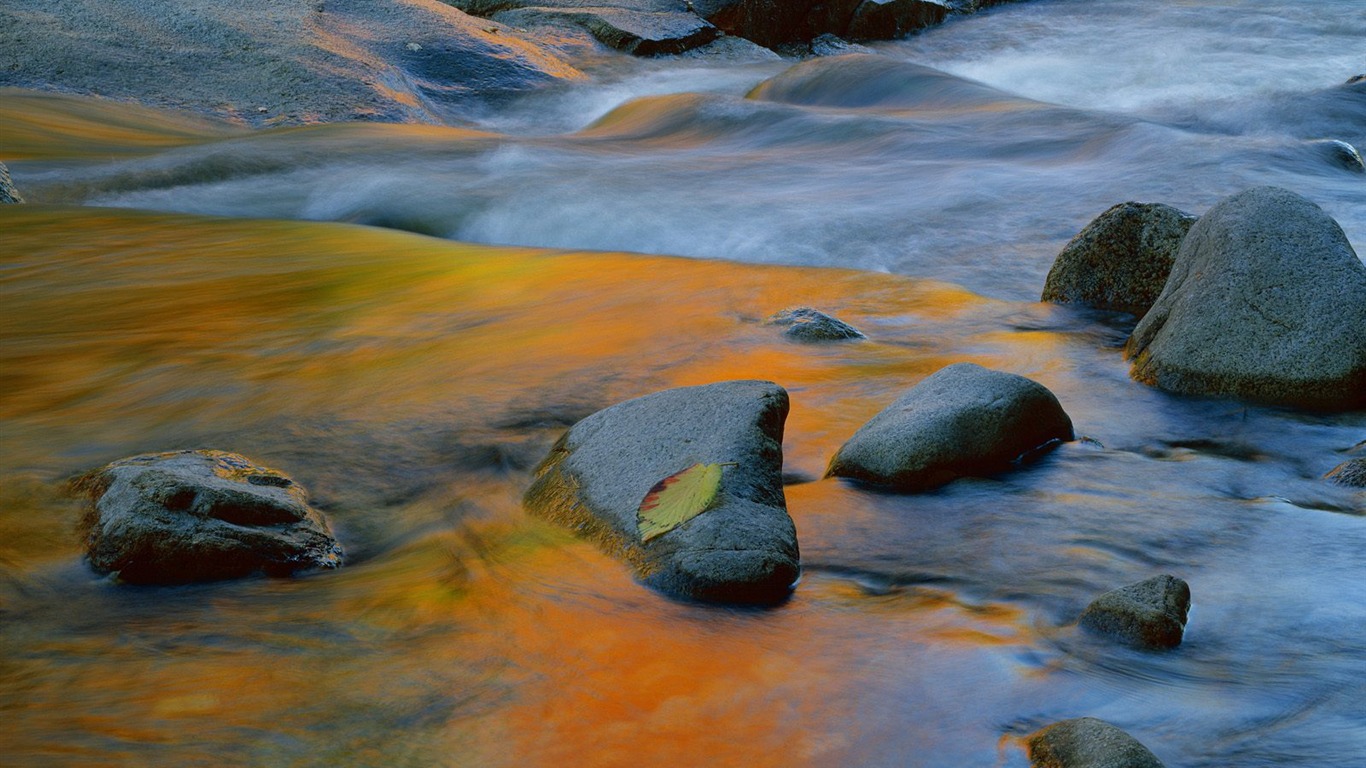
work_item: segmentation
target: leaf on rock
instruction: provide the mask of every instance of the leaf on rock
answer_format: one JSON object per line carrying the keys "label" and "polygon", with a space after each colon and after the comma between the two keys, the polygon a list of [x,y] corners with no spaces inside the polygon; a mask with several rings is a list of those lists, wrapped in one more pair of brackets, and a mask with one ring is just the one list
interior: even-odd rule
{"label": "leaf on rock", "polygon": [[640,503],[637,517],[639,534],[643,543],[647,542],[672,530],[683,523],[706,511],[714,501],[719,491],[723,467],[735,465],[716,463],[708,464],[698,463],[665,478],[653,486]]}

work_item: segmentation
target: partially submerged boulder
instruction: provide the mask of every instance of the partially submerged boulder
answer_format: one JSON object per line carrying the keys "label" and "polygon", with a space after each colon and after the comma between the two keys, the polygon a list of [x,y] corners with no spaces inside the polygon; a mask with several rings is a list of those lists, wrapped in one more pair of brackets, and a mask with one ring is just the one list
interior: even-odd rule
{"label": "partially submerged boulder", "polygon": [[1366,173],[1366,163],[1356,148],[1348,142],[1332,139],[1321,139],[1309,143],[1321,157],[1332,164],[1343,169],[1359,173]]}
{"label": "partially submerged boulder", "polygon": [[809,307],[799,307],[781,311],[768,319],[771,324],[785,327],[784,335],[794,340],[806,342],[845,341],[863,339],[867,337],[856,328],[834,317]]}
{"label": "partially submerged boulder", "polygon": [[0,163],[0,204],[12,204],[23,203],[24,201],[14,186],[9,174],[7,167],[2,163]]}
{"label": "partially submerged boulder", "polygon": [[1220,201],[1193,226],[1179,249],[1174,267],[1162,294],[1136,328],[1126,347],[1135,380],[1177,393],[1234,396],[1267,403],[1326,410],[1351,409],[1366,406],[1366,270],[1336,222],[1311,201],[1284,189],[1260,186]]}
{"label": "partially submerged boulder", "polygon": [[933,0],[863,0],[856,8],[845,32],[844,36],[852,40],[881,40],[901,38],[913,32],[942,23],[952,10],[946,3]]}
{"label": "partially submerged boulder", "polygon": [[1197,218],[1170,206],[1159,204],[1126,202],[1111,207],[1088,224],[1060,252],[1049,273],[1041,296],[1042,301],[1063,304],[1078,304],[1092,308],[1130,313],[1139,317],[1145,314],[1162,292],[1181,242]]}
{"label": "partially submerged boulder", "polygon": [[722,35],[719,29],[694,14],[680,11],[646,11],[627,8],[601,7],[559,7],[529,6],[496,14],[494,18],[499,22],[519,27],[528,27],[543,24],[570,24],[581,27],[593,35],[599,42],[621,51],[640,56],[650,56],[681,53],[708,44]]}
{"label": "partially submerged boulder", "polygon": [[1110,637],[1136,648],[1147,650],[1161,650],[1175,648],[1181,643],[1191,601],[1190,588],[1184,580],[1168,575],[1162,575],[1104,593],[1093,601],[1080,616],[1080,626],[1092,632]]}
{"label": "partially submerged boulder", "polygon": [[1007,470],[1021,459],[1074,437],[1072,422],[1048,388],[1018,375],[990,370],[969,362],[949,366],[926,378],[861,427],[831,460],[826,476],[842,477],[896,490],[913,491],[932,489],[964,476],[987,476]]}
{"label": "partially submerged boulder", "polygon": [[[631,562],[644,583],[674,597],[715,602],[770,604],[786,599],[799,573],[799,553],[795,528],[787,513],[782,484],[782,434],[789,403],[785,390],[769,381],[735,381],[663,391],[618,404],[591,415],[565,433],[538,468],[523,501],[530,512],[591,537],[606,550]],[[659,482],[698,463],[734,464],[723,469],[716,497],[706,510],[660,536],[643,542],[636,519],[643,499]]]}
{"label": "partially submerged boulder", "polygon": [[259,572],[283,576],[302,569],[338,567],[343,553],[321,514],[309,507],[305,490],[282,472],[255,464],[240,455],[219,451],[200,450],[141,455],[117,461],[84,476],[76,486],[95,502],[83,523],[87,531],[87,555],[93,568],[133,584],[176,584],[237,578]]}
{"label": "partially submerged boulder", "polygon": [[1099,719],[1084,717],[1055,723],[1040,730],[1028,737],[1027,744],[1032,768],[1164,768],[1163,763],[1141,743],[1122,730]]}
{"label": "partially submerged boulder", "polygon": [[1324,478],[1337,485],[1356,488],[1366,488],[1366,458],[1355,458],[1341,463],[1326,474]]}

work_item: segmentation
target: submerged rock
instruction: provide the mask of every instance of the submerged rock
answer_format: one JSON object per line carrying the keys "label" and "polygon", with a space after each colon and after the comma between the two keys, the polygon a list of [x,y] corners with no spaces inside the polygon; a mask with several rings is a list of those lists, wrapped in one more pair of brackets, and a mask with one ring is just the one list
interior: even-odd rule
{"label": "submerged rock", "polygon": [[1190,588],[1184,580],[1168,575],[1161,575],[1153,578],[1104,593],[1090,604],[1080,617],[1080,626],[1090,631],[1111,637],[1136,648],[1154,650],[1175,648],[1181,644],[1191,600]]}
{"label": "submerged rock", "polygon": [[1366,458],[1357,458],[1343,462],[1327,473],[1324,478],[1335,484],[1347,487],[1366,488]]}
{"label": "submerged rock", "polygon": [[836,318],[809,307],[801,307],[781,311],[770,318],[769,323],[785,327],[784,335],[795,340],[806,342],[844,341],[867,338],[864,334],[854,327]]}
{"label": "submerged rock", "polygon": [[987,369],[968,362],[947,366],[924,380],[866,423],[832,458],[826,475],[847,478],[902,491],[928,490],[965,476],[987,476],[1007,470],[1020,459],[1074,437],[1071,421],[1049,389],[1024,377]]}
{"label": "submerged rock", "polygon": [[1164,768],[1163,763],[1141,743],[1122,730],[1099,719],[1084,717],[1055,723],[1040,730],[1028,737],[1027,744],[1032,768]]}
{"label": "submerged rock", "polygon": [[[787,392],[772,382],[736,381],[662,391],[618,404],[591,415],[568,430],[537,469],[524,501],[529,512],[589,536],[605,549],[632,562],[643,582],[670,596],[716,602],[771,604],[786,599],[799,573],[799,553],[795,528],[787,513],[782,484],[782,433],[788,409]],[[735,464],[724,468],[717,497],[706,511],[646,543],[637,530],[637,512],[645,496],[658,482],[697,463]]]}
{"label": "submerged rock", "polygon": [[1331,163],[1344,169],[1359,173],[1366,173],[1366,163],[1356,148],[1351,144],[1345,141],[1330,139],[1324,139],[1311,142],[1311,146],[1325,159]]}
{"label": "submerged rock", "polygon": [[0,163],[0,204],[14,204],[23,203],[24,201],[14,186],[9,174],[7,167],[2,163]]}
{"label": "submerged rock", "polygon": [[86,519],[88,560],[95,569],[134,584],[175,584],[236,578],[259,572],[283,576],[302,569],[338,567],[342,552],[322,515],[308,506],[305,490],[279,471],[260,466],[237,454],[203,450],[141,455],[117,461],[85,476],[77,484],[95,502]]}
{"label": "submerged rock", "polygon": [[1125,312],[1141,317],[1158,298],[1168,277],[1181,242],[1197,218],[1167,205],[1126,202],[1111,207],[1083,228],[1060,252],[1049,273],[1041,296],[1042,301],[1063,304],[1074,303],[1097,309]]}
{"label": "submerged rock", "polygon": [[1171,274],[1161,296],[1137,326],[1126,347],[1134,379],[1177,393],[1233,396],[1275,404],[1321,409],[1350,409],[1366,405],[1366,270],[1337,223],[1315,204],[1285,189],[1261,186],[1222,200],[1194,225],[1182,243]]}

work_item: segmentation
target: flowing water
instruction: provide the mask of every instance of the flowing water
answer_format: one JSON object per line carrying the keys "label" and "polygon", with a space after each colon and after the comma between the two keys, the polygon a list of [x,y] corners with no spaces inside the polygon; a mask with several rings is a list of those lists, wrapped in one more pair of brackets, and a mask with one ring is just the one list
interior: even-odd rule
{"label": "flowing water", "polygon": [[[1318,479],[1343,458],[1365,454],[1366,415],[1318,415],[1162,394],[1131,381],[1119,350],[1132,320],[1034,303],[1054,254],[1089,219],[1120,200],[1164,201],[1195,213],[1245,186],[1276,183],[1312,198],[1337,218],[1360,253],[1366,245],[1365,177],[1333,164],[1315,139],[1366,145],[1366,95],[1340,85],[1366,67],[1366,22],[1360,2],[1039,0],[970,17],[858,58],[787,61],[626,60],[601,68],[592,84],[514,102],[473,126],[333,125],[258,132],[102,102],[11,92],[0,94],[0,153],[32,205],[0,208],[0,741],[2,765],[582,765],[1025,766],[1018,738],[1053,720],[1090,715],[1118,724],[1174,766],[1359,765],[1366,761],[1363,498]],[[784,444],[788,502],[801,541],[804,575],[790,602],[759,611],[675,603],[638,585],[625,566],[521,510],[531,469],[566,426],[597,409],[656,389],[736,378],[774,379],[793,396]],[[349,555],[339,572],[189,587],[136,589],[97,577],[83,562],[68,477],[132,453],[198,447],[237,451],[294,475],[331,520]],[[878,495],[820,477],[830,454],[866,419],[928,372],[962,359],[1031,376],[1054,390],[1083,436],[1026,470],[917,495]],[[1166,571],[1190,582],[1194,604],[1184,644],[1169,654],[1128,651],[1076,632],[1076,615],[1097,593]],[[869,343],[814,347],[785,342],[762,318],[791,305],[816,305],[866,330]]]}

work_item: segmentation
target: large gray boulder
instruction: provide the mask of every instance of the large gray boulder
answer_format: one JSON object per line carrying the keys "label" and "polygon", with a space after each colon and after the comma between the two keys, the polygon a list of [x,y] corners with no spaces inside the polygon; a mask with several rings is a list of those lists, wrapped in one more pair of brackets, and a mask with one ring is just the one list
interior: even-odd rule
{"label": "large gray boulder", "polygon": [[1136,648],[1147,650],[1161,650],[1175,648],[1181,643],[1191,601],[1190,588],[1184,580],[1168,575],[1162,575],[1104,593],[1093,601],[1080,616],[1080,626],[1092,632],[1110,637]]}
{"label": "large gray boulder", "polygon": [[[785,390],[769,381],[735,381],[663,391],[618,404],[587,417],[565,433],[538,468],[523,501],[530,512],[588,536],[605,549],[633,563],[641,580],[669,596],[715,602],[773,604],[786,598],[799,573],[799,550],[794,526],[786,510],[782,484],[782,434],[789,403]],[[643,542],[637,527],[637,512],[646,494],[660,481],[697,463],[734,463],[723,470],[719,493],[709,509],[659,537]]]}
{"label": "large gray boulder", "polygon": [[77,485],[95,501],[84,521],[89,562],[97,570],[133,584],[175,584],[236,578],[260,572],[270,575],[286,575],[302,569],[338,567],[343,553],[322,515],[308,506],[305,490],[279,471],[257,465],[240,455],[218,451],[183,451],[136,456],[118,461],[86,475]]}
{"label": "large gray boulder", "polygon": [[1126,347],[1134,379],[1173,392],[1204,395],[1228,395],[1266,403],[1327,410],[1360,408],[1366,404],[1366,270],[1336,222],[1311,201],[1284,189],[1260,186],[1220,201],[1194,225],[1181,244],[1171,275],[1160,297],[1136,328]]}
{"label": "large gray boulder", "polygon": [[1142,317],[1154,303],[1165,285],[1181,242],[1197,218],[1164,204],[1126,202],[1111,207],[1088,224],[1059,253],[1047,277],[1041,297],[1042,301],[1063,304],[1078,304],[1097,309],[1125,312]]}
{"label": "large gray boulder", "polygon": [[1049,389],[1024,377],[987,369],[973,363],[959,363],[944,368],[922,381],[861,427],[831,460],[826,476],[837,476],[902,491],[928,490],[964,476],[989,476],[1010,468],[1020,459],[1074,437],[1071,421]]}
{"label": "large gray boulder", "polygon": [[1027,743],[1032,768],[1164,768],[1163,763],[1142,744],[1121,729],[1098,719],[1086,717],[1062,721],[1043,728],[1028,737]]}
{"label": "large gray boulder", "polygon": [[14,186],[9,174],[7,167],[2,163],[0,163],[0,204],[12,204],[23,203],[24,201]]}

